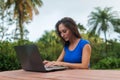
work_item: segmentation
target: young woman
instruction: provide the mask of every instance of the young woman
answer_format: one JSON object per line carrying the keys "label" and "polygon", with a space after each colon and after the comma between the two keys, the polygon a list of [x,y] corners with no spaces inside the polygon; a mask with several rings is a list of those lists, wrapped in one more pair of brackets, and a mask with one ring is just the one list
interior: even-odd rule
{"label": "young woman", "polygon": [[91,51],[91,47],[88,40],[84,40],[81,36],[78,30],[77,26],[75,22],[72,18],[66,17],[63,18],[57,22],[56,26],[56,30],[59,36],[63,42],[64,46],[64,47],[60,55],[56,61],[46,61],[46,59],[43,63],[47,66],[51,66],[55,65],[66,66],[69,68],[80,69],[88,69],[89,67],[90,61]]}

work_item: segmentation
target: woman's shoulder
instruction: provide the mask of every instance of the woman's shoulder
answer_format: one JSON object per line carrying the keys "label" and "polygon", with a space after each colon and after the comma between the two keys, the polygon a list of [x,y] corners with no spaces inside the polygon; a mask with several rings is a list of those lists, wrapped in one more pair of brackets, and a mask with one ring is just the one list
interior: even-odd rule
{"label": "woman's shoulder", "polygon": [[89,40],[83,39],[84,38],[80,39],[79,45],[80,47],[84,47],[86,44],[90,44]]}
{"label": "woman's shoulder", "polygon": [[90,44],[89,40],[83,39],[84,38],[80,39],[80,41],[81,43]]}

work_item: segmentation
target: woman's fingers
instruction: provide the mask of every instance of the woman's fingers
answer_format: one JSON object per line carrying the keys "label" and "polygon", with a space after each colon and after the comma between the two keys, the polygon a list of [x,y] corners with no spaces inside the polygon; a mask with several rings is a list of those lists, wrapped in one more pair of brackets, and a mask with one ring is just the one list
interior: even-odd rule
{"label": "woman's fingers", "polygon": [[62,66],[62,62],[53,61],[49,61],[45,60],[42,62],[44,63],[46,67],[58,66]]}
{"label": "woman's fingers", "polygon": [[54,66],[55,62],[56,61],[51,61],[50,63],[50,61],[44,65],[47,67],[51,67]]}
{"label": "woman's fingers", "polygon": [[50,61],[45,60],[44,59],[43,64],[46,64],[50,62]]}

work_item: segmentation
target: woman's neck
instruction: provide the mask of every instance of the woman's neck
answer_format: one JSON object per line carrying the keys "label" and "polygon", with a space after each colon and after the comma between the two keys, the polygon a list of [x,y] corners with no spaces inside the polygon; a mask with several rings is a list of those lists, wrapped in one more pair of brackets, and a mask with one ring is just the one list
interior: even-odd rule
{"label": "woman's neck", "polygon": [[72,37],[70,41],[69,39],[69,43],[71,44],[74,44],[80,40],[80,38],[73,37],[73,39]]}
{"label": "woman's neck", "polygon": [[69,50],[74,50],[78,44],[80,39],[81,38],[75,38],[71,40],[69,46]]}

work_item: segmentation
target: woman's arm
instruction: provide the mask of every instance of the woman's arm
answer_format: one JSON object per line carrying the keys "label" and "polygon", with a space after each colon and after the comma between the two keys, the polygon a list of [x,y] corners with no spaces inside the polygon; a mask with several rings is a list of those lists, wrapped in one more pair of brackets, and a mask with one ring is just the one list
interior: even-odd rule
{"label": "woman's arm", "polygon": [[[57,63],[56,62],[62,62],[63,60],[63,58],[65,53],[64,49],[63,49],[60,55],[56,61],[52,61],[44,60],[43,62],[45,65],[49,67],[50,66],[52,66],[56,63],[57,66]],[[59,63],[59,65],[60,65],[60,64]]]}
{"label": "woman's arm", "polygon": [[86,44],[83,49],[82,56],[82,63],[68,63],[59,61],[59,59],[60,61],[63,57],[62,53],[58,59],[58,61],[52,63],[54,64],[52,65],[57,65],[66,66],[70,68],[79,69],[88,69],[89,68],[88,64],[89,65],[91,53],[91,46],[88,44]]}
{"label": "woman's arm", "polygon": [[63,58],[65,53],[64,49],[63,49],[60,55],[56,61],[63,61]]}

